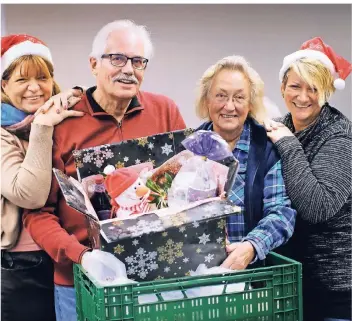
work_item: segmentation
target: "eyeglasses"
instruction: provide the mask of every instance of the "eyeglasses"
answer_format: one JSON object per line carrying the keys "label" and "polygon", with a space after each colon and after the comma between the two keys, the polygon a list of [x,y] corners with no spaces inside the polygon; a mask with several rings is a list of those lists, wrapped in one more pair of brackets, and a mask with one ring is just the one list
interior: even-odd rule
{"label": "eyeglasses", "polygon": [[[249,102],[249,99],[243,95],[241,94],[237,95],[236,95],[231,99],[234,105],[240,107],[244,106],[245,105]],[[218,104],[227,104],[230,99],[230,97],[226,95],[221,93],[218,93],[210,97]]]}
{"label": "eyeglasses", "polygon": [[127,57],[126,55],[120,54],[104,54],[100,57],[103,58],[109,58],[112,65],[118,67],[122,67],[126,65],[129,59],[131,61],[133,68],[140,70],[144,70],[147,66],[148,60],[147,58],[137,56],[135,57]]}

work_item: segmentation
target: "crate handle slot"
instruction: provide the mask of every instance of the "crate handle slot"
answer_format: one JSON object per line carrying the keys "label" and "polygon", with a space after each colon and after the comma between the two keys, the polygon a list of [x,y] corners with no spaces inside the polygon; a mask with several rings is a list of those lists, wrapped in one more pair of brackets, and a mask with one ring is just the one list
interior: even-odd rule
{"label": "crate handle slot", "polygon": [[93,282],[91,282],[86,274],[82,273],[81,276],[82,274],[82,279],[81,279],[85,289],[88,291],[91,296],[94,296],[94,294],[91,289],[90,284]]}
{"label": "crate handle slot", "polygon": [[94,294],[91,289],[86,282],[83,282],[84,288],[88,291],[91,296],[94,296]]}

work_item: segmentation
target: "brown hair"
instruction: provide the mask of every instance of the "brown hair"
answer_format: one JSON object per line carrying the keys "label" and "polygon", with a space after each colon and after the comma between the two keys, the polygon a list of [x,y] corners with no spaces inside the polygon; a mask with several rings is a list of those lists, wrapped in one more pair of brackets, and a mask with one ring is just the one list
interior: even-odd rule
{"label": "brown hair", "polygon": [[[48,78],[48,79],[52,78],[53,82],[52,97],[60,92],[60,88],[54,79],[54,70],[53,66],[50,62],[43,58],[39,56],[35,55],[24,55],[12,62],[10,66],[4,71],[2,76],[2,80],[9,80],[12,74],[19,65],[21,69],[20,71],[21,75],[28,75],[28,71],[30,67],[34,67],[38,75],[44,76]],[[1,87],[1,102],[5,103],[12,104],[9,98]]]}

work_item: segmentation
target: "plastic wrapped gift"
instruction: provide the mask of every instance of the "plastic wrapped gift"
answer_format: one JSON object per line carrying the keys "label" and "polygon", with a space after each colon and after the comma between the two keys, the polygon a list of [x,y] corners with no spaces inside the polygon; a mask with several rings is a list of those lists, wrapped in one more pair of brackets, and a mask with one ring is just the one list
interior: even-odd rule
{"label": "plastic wrapped gift", "polygon": [[184,150],[172,157],[160,166],[153,171],[152,175],[148,178],[146,182],[146,186],[151,189],[151,196],[150,194],[151,203],[155,205],[157,209],[168,207],[168,191],[171,186],[173,180],[185,162],[194,155],[191,151]]}
{"label": "plastic wrapped gift", "polygon": [[[226,141],[219,135],[215,132],[201,130],[194,133],[185,139],[182,144],[187,150],[192,152],[194,156],[190,158],[184,163],[172,182],[171,187],[168,192],[168,207],[183,206],[192,202],[216,196],[219,194],[219,185],[223,186],[224,182],[219,182],[219,177],[217,173],[216,167],[223,166],[228,170],[228,168],[215,162],[234,158]],[[226,181],[226,176],[223,174],[223,180]]]}
{"label": "plastic wrapped gift", "polygon": [[[113,254],[126,265],[127,278],[141,281],[150,281],[162,278],[168,278],[183,277],[203,263],[209,268],[220,265],[226,257],[225,245],[226,233],[225,229],[226,217],[240,211],[230,201],[219,197],[215,199],[211,198],[188,204],[184,207],[164,208],[143,214],[136,214],[134,218],[123,220],[115,218],[109,220],[99,221],[97,216],[89,201],[89,194],[82,185],[85,180],[89,180],[90,176],[99,174],[106,175],[117,168],[138,166],[140,175],[145,170],[151,175],[143,175],[143,179],[147,181],[149,177],[155,178],[155,183],[165,184],[165,178],[174,175],[184,164],[189,154],[190,158],[194,158],[197,151],[192,152],[188,150],[181,144],[188,136],[192,134],[192,130],[182,130],[138,138],[117,143],[92,147],[74,151],[74,155],[79,181],[76,188],[74,180],[58,170],[53,170],[68,205],[85,215],[88,221],[87,226],[90,247],[97,248]],[[224,171],[213,170],[218,180],[221,175],[226,181],[223,187],[224,192],[230,191],[239,164],[232,156],[215,162],[206,160]],[[151,173],[148,172],[152,167],[157,169]]]}

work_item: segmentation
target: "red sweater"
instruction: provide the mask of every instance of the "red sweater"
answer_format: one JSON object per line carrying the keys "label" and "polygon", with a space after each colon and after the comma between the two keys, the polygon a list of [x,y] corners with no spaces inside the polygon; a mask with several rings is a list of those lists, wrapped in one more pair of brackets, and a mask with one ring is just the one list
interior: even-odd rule
{"label": "red sweater", "polygon": [[[112,116],[105,113],[92,97],[93,87],[88,90],[86,95],[73,109],[85,112],[84,116],[76,118],[69,118],[55,127],[53,138],[53,167],[59,169],[68,175],[77,178],[76,170],[72,150],[86,148],[165,132],[183,129],[186,127],[182,117],[175,103],[165,96],[144,92],[140,92],[131,102],[120,125]],[[50,194],[45,207],[35,210],[26,210],[23,216],[24,224],[36,243],[50,255],[54,261],[55,272],[53,281],[58,285],[73,285],[73,263],[80,263],[81,257],[89,248],[87,228],[87,222],[84,216],[67,205],[55,178],[53,176]]]}

